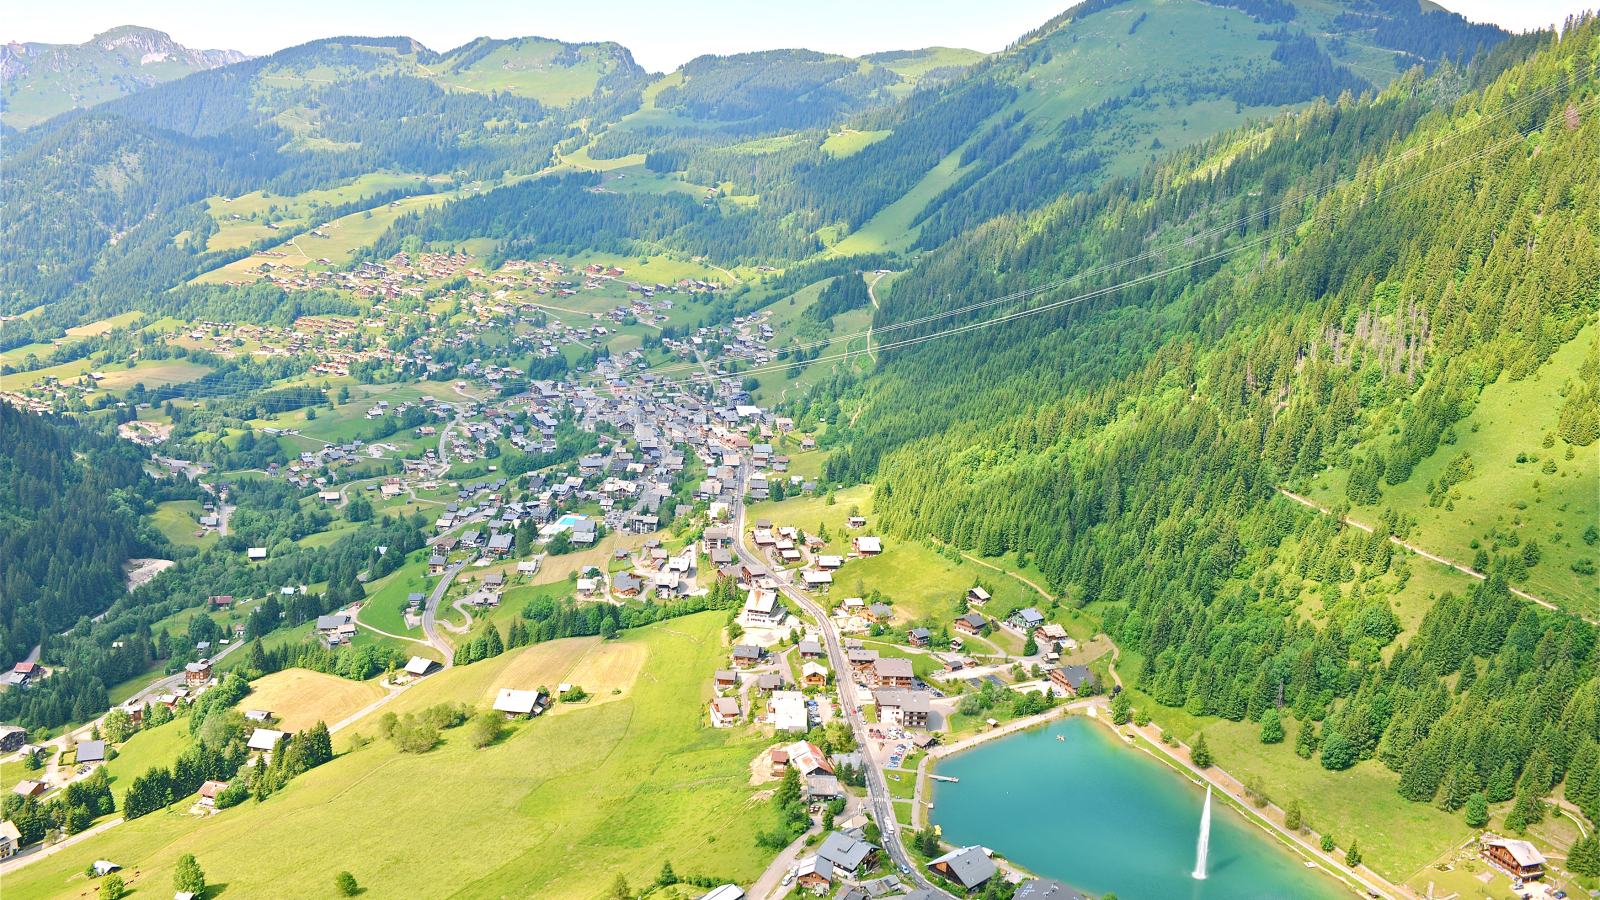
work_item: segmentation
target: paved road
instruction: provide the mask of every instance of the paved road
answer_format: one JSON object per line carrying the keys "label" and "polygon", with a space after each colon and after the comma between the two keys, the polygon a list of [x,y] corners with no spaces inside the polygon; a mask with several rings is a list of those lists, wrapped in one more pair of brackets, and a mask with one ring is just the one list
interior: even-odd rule
{"label": "paved road", "polygon": [[[168,690],[182,683],[185,678],[185,673],[181,671],[174,675],[168,676],[148,686],[135,695],[126,702],[131,703],[141,700],[154,693],[158,693]],[[247,641],[240,639],[232,642],[211,658],[213,665],[219,662],[236,650],[246,645]],[[103,716],[89,724],[98,724],[103,720]],[[78,731],[85,731],[91,726],[87,724]]]}
{"label": "paved road", "polygon": [[439,578],[440,580],[426,602],[423,615],[423,630],[428,643],[442,653],[444,669],[453,666],[453,651],[449,644],[438,635],[436,628],[438,624],[436,616],[438,606],[456,575],[468,564],[465,559],[446,570]]}
{"label": "paved road", "polygon": [[34,862],[69,848],[81,842],[123,823],[124,819],[120,816],[50,845],[36,844],[7,858],[0,866],[0,875],[7,875]]}
{"label": "paved road", "polygon": [[[858,709],[856,689],[837,630],[823,608],[791,584],[780,579],[779,587],[783,594],[794,601],[817,621],[836,677],[841,708],[856,737],[857,743],[865,750],[869,742],[865,721]],[[910,873],[901,877],[945,897],[954,897],[929,882],[902,845],[893,802],[880,769],[874,764],[866,767],[867,794],[866,801],[868,810],[882,832],[887,851],[896,868]],[[746,464],[742,460],[735,477],[739,487],[735,491],[735,552],[746,565],[760,566],[760,562],[744,545],[745,511],[742,501]]]}
{"label": "paved road", "polygon": [[449,437],[458,420],[459,412],[453,410],[453,414],[451,419],[440,432],[437,452],[439,464],[447,471],[449,466],[448,455]]}

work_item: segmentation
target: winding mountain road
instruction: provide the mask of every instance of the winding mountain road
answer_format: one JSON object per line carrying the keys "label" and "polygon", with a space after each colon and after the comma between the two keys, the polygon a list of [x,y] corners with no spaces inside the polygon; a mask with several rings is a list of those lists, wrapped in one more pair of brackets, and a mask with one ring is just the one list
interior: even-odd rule
{"label": "winding mountain road", "polygon": [[422,625],[427,642],[442,654],[444,668],[450,668],[453,664],[453,648],[438,633],[437,608],[453,580],[469,562],[464,560],[450,567],[439,577],[439,581],[430,595],[424,608]]}

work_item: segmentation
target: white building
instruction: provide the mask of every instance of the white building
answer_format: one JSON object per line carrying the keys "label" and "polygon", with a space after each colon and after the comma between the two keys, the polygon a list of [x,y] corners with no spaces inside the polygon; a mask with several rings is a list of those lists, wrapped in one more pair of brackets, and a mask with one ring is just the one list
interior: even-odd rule
{"label": "white building", "polygon": [[797,691],[773,691],[768,697],[768,710],[776,731],[783,731],[804,733],[810,728],[804,695]]}
{"label": "white building", "polygon": [[788,613],[778,599],[775,591],[757,588],[750,592],[743,609],[746,626],[760,627],[781,625]]}

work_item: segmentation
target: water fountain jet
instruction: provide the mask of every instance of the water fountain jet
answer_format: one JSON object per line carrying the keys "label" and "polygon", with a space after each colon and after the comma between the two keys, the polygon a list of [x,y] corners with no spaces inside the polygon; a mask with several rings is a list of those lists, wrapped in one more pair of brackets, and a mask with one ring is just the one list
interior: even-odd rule
{"label": "water fountain jet", "polygon": [[1207,878],[1206,870],[1209,845],[1209,835],[1211,820],[1211,787],[1208,783],[1201,820],[1197,848],[1197,863],[1192,875],[1193,879],[1202,880]]}

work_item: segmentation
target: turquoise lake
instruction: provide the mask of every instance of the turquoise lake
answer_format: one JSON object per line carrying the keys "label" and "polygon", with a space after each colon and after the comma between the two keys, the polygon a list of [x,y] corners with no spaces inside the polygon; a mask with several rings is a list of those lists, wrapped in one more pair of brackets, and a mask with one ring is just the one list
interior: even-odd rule
{"label": "turquoise lake", "polygon": [[958,778],[960,783],[935,782],[931,822],[941,826],[944,840],[957,846],[982,844],[1036,874],[1056,879],[1096,897],[1114,891],[1120,900],[1348,900],[1353,893],[1326,873],[1306,868],[1303,862],[1233,810],[1214,799],[1207,879],[1192,878],[1204,789],[1112,735],[1103,727],[1076,716],[985,743],[939,762],[934,774]]}

